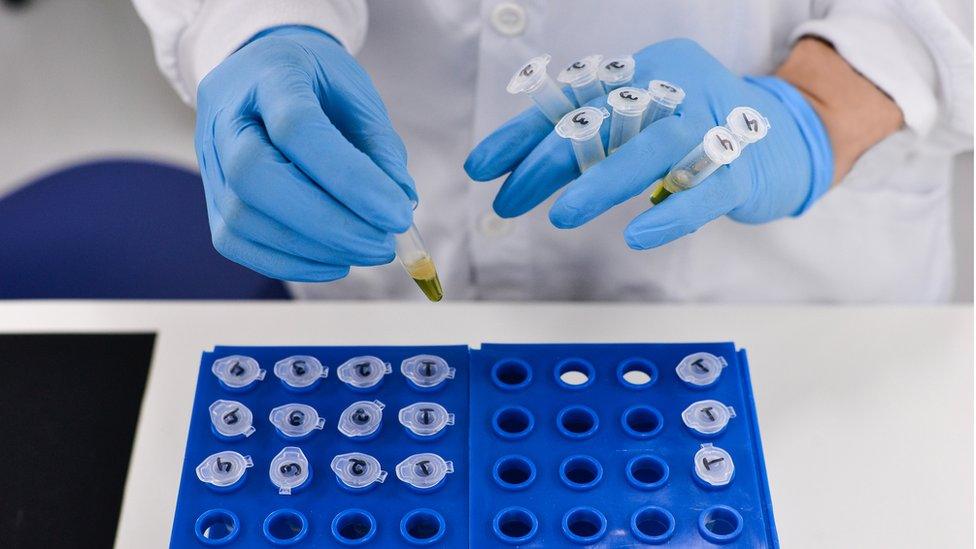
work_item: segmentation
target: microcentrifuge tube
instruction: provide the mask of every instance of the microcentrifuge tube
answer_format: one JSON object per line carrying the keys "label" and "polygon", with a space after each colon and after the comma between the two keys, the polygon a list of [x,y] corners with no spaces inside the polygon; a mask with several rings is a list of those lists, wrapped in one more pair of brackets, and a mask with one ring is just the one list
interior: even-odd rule
{"label": "microcentrifuge tube", "polygon": [[239,402],[228,400],[217,400],[210,405],[209,410],[212,426],[215,432],[222,437],[229,438],[248,437],[256,431],[253,425],[253,414],[246,406]]}
{"label": "microcentrifuge tube", "polygon": [[512,94],[527,94],[553,124],[557,123],[563,115],[573,109],[574,105],[552,78],[547,74],[547,67],[551,57],[547,55],[542,55],[531,59],[513,76],[507,86],[507,91]]}
{"label": "microcentrifuge tube", "polygon": [[250,387],[252,383],[265,379],[265,370],[260,368],[259,364],[254,358],[240,355],[233,355],[216,360],[212,366],[212,372],[225,387],[232,390],[243,390]]}
{"label": "microcentrifuge tube", "polygon": [[609,139],[607,153],[611,154],[630,139],[640,132],[645,111],[651,99],[649,92],[640,88],[628,87],[620,87],[610,92],[607,101],[612,109],[610,124]]}
{"label": "microcentrifuge tube", "polygon": [[418,402],[400,409],[398,416],[399,422],[412,433],[420,437],[431,437],[439,433],[447,426],[454,425],[455,417],[453,413],[449,413],[442,405],[431,402]]}
{"label": "microcentrifuge tube", "polygon": [[683,100],[685,96],[685,92],[680,87],[668,82],[660,80],[651,80],[648,86],[648,90],[651,95],[651,103],[644,117],[642,128],[658,120],[673,114],[678,106]]}
{"label": "microcentrifuge tube", "polygon": [[288,495],[300,488],[309,480],[311,473],[311,468],[308,460],[301,448],[290,446],[284,448],[272,459],[269,469],[269,475],[272,482],[279,490],[279,494]]}
{"label": "microcentrifuge tube", "polygon": [[298,403],[290,403],[272,409],[268,419],[285,438],[297,439],[304,438],[315,430],[324,429],[325,421],[312,406]]}
{"label": "microcentrifuge tube", "polygon": [[413,356],[402,361],[400,369],[402,374],[418,389],[433,389],[445,381],[454,378],[456,370],[448,365],[447,361],[438,356],[425,354]]}
{"label": "microcentrifuge tube", "polygon": [[274,373],[289,389],[309,389],[323,378],[328,377],[328,368],[324,367],[316,357],[303,355],[297,355],[288,357],[276,363],[274,367]]}
{"label": "microcentrifuge tube", "polygon": [[743,148],[764,138],[767,134],[770,127],[768,120],[752,107],[740,106],[731,111],[726,120],[726,126],[739,140]]}
{"label": "microcentrifuge tube", "polygon": [[578,163],[580,174],[606,157],[600,130],[603,121],[609,114],[606,109],[591,107],[582,107],[566,114],[555,127],[556,134],[570,140]]}
{"label": "microcentrifuge tube", "polygon": [[721,374],[722,370],[727,366],[727,362],[724,357],[718,356],[705,352],[698,352],[687,356],[681,360],[675,370],[679,378],[686,383],[693,387],[705,387],[715,383]]}
{"label": "microcentrifuge tube", "polygon": [[336,373],[338,379],[356,390],[365,391],[371,389],[380,383],[386,375],[392,373],[392,366],[376,356],[358,356],[349,359],[337,368]]}
{"label": "microcentrifuge tube", "polygon": [[407,232],[396,235],[396,253],[402,266],[424,294],[430,301],[437,302],[443,298],[443,291],[434,262],[430,253],[427,249],[416,225],[411,225]]}
{"label": "microcentrifuge tube", "polygon": [[358,401],[345,408],[340,416],[337,427],[342,434],[350,438],[361,439],[371,438],[380,428],[382,420],[382,411],[386,405],[375,399],[374,401]]}
{"label": "microcentrifuge tube", "polygon": [[714,435],[724,430],[731,418],[737,417],[734,409],[716,400],[709,399],[695,402],[688,406],[681,414],[683,423],[690,429],[702,435]]}
{"label": "microcentrifuge tube", "polygon": [[429,490],[439,486],[448,474],[454,472],[453,462],[445,460],[437,454],[429,453],[422,453],[409,456],[396,466],[396,474],[399,479],[414,488],[421,491]]}
{"label": "microcentrifuge tube", "polygon": [[253,462],[250,456],[246,456],[234,451],[221,451],[207,457],[198,466],[195,471],[199,480],[218,490],[233,488],[244,477],[247,468],[253,467]]}
{"label": "microcentrifuge tube", "polygon": [[382,470],[379,461],[374,457],[364,453],[352,452],[335,456],[329,465],[335,474],[340,485],[351,490],[358,491],[365,490],[375,483],[383,483],[387,476],[387,472]]}
{"label": "microcentrifuge tube", "polygon": [[603,59],[598,70],[598,75],[604,86],[607,92],[625,86],[629,86],[633,80],[635,69],[635,60],[631,55],[617,56]]}
{"label": "microcentrifuge tube", "polygon": [[583,106],[591,100],[600,97],[605,93],[602,82],[598,79],[598,73],[602,59],[602,55],[589,55],[574,61],[559,73],[557,80],[561,83],[570,85],[579,106]]}
{"label": "microcentrifuge tube", "polygon": [[723,126],[718,126],[709,130],[705,135],[702,142],[671,168],[666,176],[652,184],[650,199],[653,204],[658,204],[672,194],[692,188],[700,183],[720,167],[730,163],[741,154],[741,146],[737,137],[729,130]]}
{"label": "microcentrifuge tube", "polygon": [[694,457],[694,466],[697,479],[704,484],[710,487],[721,487],[730,483],[734,475],[735,468],[730,454],[725,450],[708,443],[702,444],[701,449],[697,451]]}

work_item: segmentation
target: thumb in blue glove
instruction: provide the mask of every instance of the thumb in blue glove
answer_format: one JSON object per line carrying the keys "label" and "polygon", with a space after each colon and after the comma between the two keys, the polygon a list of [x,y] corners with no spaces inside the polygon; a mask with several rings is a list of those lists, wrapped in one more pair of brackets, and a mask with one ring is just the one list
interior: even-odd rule
{"label": "thumb in blue glove", "polygon": [[407,172],[405,147],[393,128],[379,95],[365,72],[334,38],[318,30],[302,27],[278,27],[257,36],[212,71],[199,85],[196,143],[199,164],[202,173],[214,246],[224,256],[267,276],[294,281],[328,281],[344,277],[351,267],[389,263],[395,256],[394,234],[406,231],[412,222],[412,206],[417,197],[413,180]]}
{"label": "thumb in blue glove", "polygon": [[[678,38],[649,46],[636,54],[635,86],[657,78],[683,87],[687,95],[676,115],[654,122],[604,160],[580,175],[569,144],[540,122],[541,114],[531,109],[496,130],[472,151],[465,166],[474,180],[491,180],[511,171],[495,200],[494,207],[502,217],[513,217],[529,211],[553,193],[566,187],[549,212],[550,221],[558,228],[577,228],[609,209],[641,193],[698,144],[709,129],[725,123],[725,116],[737,106],[750,106],[764,115],[773,127],[763,142],[747,147],[735,162],[718,170],[697,187],[678,193],[634,218],[623,234],[628,245],[636,250],[657,247],[697,230],[704,224],[723,215],[744,223],[760,223],[789,215],[799,215],[827,190],[832,178],[833,162],[826,130],[809,104],[792,86],[777,78],[738,78],[693,41]],[[605,97],[589,102],[593,105],[603,105]]]}

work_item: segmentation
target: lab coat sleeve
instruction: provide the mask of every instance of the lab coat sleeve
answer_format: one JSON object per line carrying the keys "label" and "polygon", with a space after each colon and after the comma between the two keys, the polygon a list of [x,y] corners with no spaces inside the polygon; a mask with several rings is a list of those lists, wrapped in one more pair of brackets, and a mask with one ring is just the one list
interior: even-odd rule
{"label": "lab coat sleeve", "polygon": [[367,25],[367,9],[364,0],[133,0],[136,9],[150,31],[157,64],[184,102],[192,106],[195,102],[197,86],[207,73],[252,37],[263,30],[280,25],[304,25],[318,28],[332,35],[352,53],[356,53],[364,42]]}
{"label": "lab coat sleeve", "polygon": [[971,148],[973,111],[973,48],[971,41],[946,13],[964,14],[963,0],[932,0],[826,0],[813,2],[815,18],[800,25],[792,34],[792,41],[810,35],[826,39],[858,71],[891,97],[902,110],[906,127],[922,138],[939,136],[947,139],[950,147],[960,149]]}

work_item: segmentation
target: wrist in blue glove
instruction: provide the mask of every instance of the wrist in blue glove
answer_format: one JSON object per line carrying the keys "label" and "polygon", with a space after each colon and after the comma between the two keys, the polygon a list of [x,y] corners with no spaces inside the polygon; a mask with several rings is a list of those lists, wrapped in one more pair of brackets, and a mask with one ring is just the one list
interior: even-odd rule
{"label": "wrist in blue glove", "polygon": [[[687,96],[675,115],[653,122],[606,159],[580,175],[569,143],[552,132],[552,126],[537,108],[529,109],[492,133],[471,152],[464,167],[472,179],[485,182],[511,172],[496,197],[493,207],[501,217],[515,217],[532,209],[556,191],[566,188],[549,211],[550,220],[558,228],[575,228],[644,191],[698,144],[708,129],[725,123],[725,117],[735,106],[752,106],[770,120],[771,128],[765,140],[747,147],[733,164],[721,168],[696,187],[676,194],[634,218],[623,234],[628,245],[635,249],[653,248],[675,240],[724,215],[744,223],[760,223],[803,212],[831,185],[833,165],[827,132],[809,104],[792,86],[775,77],[742,78],[733,74],[697,44],[684,38],[657,43],[635,54],[636,66],[634,86],[645,86],[654,78],[681,85]],[[593,106],[605,106],[606,96],[590,101]],[[605,144],[609,123],[602,130]]]}
{"label": "wrist in blue glove", "polygon": [[406,170],[406,149],[392,127],[383,103],[366,73],[336,40],[321,31],[304,27],[280,27],[260,34],[209,73],[199,86],[196,137],[196,147],[204,185],[214,246],[223,256],[268,276],[293,281],[328,281],[344,277],[351,267],[389,263],[395,256],[394,234],[408,230],[416,197],[414,182]]}

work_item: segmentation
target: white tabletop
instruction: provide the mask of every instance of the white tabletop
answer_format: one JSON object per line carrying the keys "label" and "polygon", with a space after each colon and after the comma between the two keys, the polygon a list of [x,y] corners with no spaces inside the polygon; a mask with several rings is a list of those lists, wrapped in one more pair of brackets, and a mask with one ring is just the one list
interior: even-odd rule
{"label": "white tabletop", "polygon": [[585,304],[355,303],[170,303],[14,302],[0,305],[0,332],[50,332],[155,331],[157,339],[130,466],[116,543],[119,548],[167,547],[200,354],[216,344],[304,345],[477,344],[484,342],[676,342],[732,340],[748,351],[777,525],[783,547],[971,547],[973,543],[973,307],[722,307]]}

